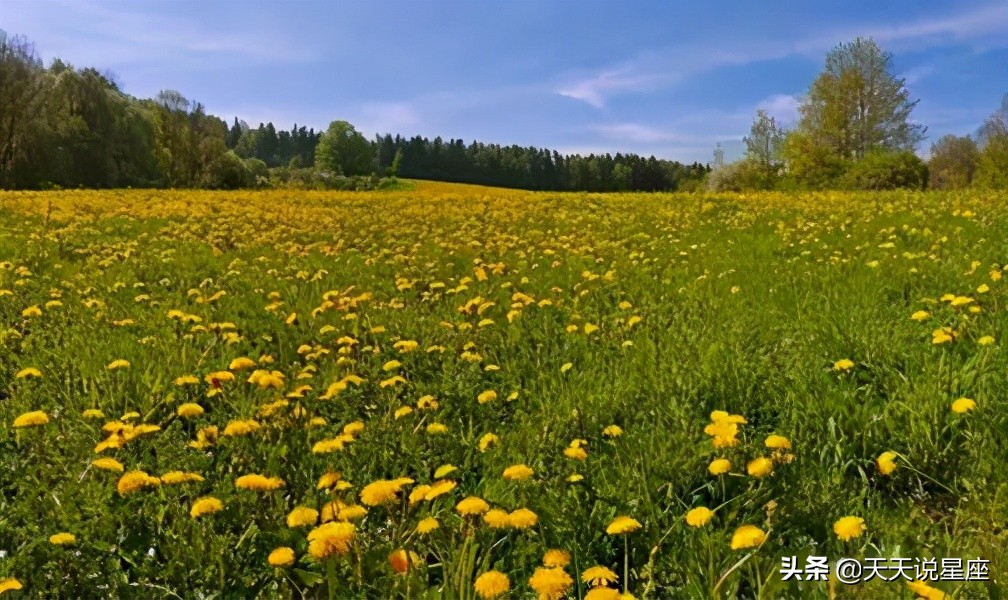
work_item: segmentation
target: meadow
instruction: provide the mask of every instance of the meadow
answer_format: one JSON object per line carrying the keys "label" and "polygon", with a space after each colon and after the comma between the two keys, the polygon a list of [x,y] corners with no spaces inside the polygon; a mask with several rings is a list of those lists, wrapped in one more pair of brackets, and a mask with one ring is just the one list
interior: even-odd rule
{"label": "meadow", "polygon": [[[413,181],[406,189],[369,192],[120,190],[0,193],[0,598],[671,598],[1003,598],[1008,567],[1008,357],[1005,352],[1008,251],[1008,198],[996,191],[710,195],[540,193]],[[870,581],[783,581],[779,570],[785,557],[986,559],[991,581]]]}

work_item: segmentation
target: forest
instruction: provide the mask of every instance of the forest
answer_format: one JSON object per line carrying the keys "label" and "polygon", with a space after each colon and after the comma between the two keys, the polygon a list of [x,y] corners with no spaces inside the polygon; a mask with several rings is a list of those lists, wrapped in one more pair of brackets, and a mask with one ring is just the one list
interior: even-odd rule
{"label": "forest", "polygon": [[[279,185],[313,187],[360,187],[378,176],[395,176],[530,189],[598,191],[653,191],[697,188],[710,167],[628,154],[562,155],[555,150],[478,142],[384,135],[368,141],[346,121],[334,121],[327,133],[295,124],[288,132],[269,123],[253,128],[235,116],[231,126],[176,90],[163,90],[155,98],[141,99],[126,94],[112,74],[90,67],[77,69],[57,58],[45,67],[33,44],[24,37],[0,35],[0,187],[11,189],[150,187],[226,189]],[[316,161],[320,143],[325,163]]]}

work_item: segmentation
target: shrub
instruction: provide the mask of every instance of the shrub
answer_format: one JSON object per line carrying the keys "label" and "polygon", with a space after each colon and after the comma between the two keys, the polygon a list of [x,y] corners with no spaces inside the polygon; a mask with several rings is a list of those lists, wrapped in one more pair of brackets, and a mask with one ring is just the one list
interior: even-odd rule
{"label": "shrub", "polygon": [[861,190],[889,190],[903,188],[922,189],[926,186],[928,170],[922,160],[910,151],[891,152],[887,151],[870,151],[865,157],[852,163],[840,181],[842,186],[848,189]]}

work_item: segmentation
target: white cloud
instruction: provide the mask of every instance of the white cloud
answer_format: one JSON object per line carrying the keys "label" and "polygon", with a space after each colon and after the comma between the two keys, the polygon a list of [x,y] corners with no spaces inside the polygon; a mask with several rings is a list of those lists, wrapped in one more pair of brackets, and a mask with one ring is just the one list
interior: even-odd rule
{"label": "white cloud", "polygon": [[[583,101],[596,108],[604,108],[611,97],[622,94],[649,92],[686,80],[689,76],[724,67],[739,66],[761,61],[781,59],[791,56],[820,56],[838,43],[848,41],[858,36],[873,37],[888,49],[900,49],[940,47],[955,43],[970,43],[977,47],[999,47],[1008,44],[1008,2],[1003,1],[966,12],[897,25],[866,24],[823,31],[792,40],[767,40],[763,38],[746,38],[725,39],[674,46],[643,53],[634,59],[606,67],[597,74],[577,77],[555,88],[555,93]],[[909,74],[919,79],[931,73],[925,66]]]}
{"label": "white cloud", "polygon": [[674,78],[666,74],[636,74],[625,70],[621,71],[607,71],[560,88],[556,92],[563,96],[583,101],[597,108],[603,108],[609,96],[620,93],[645,91],[671,82]]}
{"label": "white cloud", "polygon": [[94,2],[51,2],[17,3],[18,8],[7,18],[4,27],[14,33],[20,33],[35,41],[44,57],[51,58],[57,56],[76,65],[98,65],[119,68],[131,65],[181,66],[188,70],[219,66],[219,61],[207,60],[221,56],[240,60],[243,64],[290,63],[314,60],[313,56],[303,43],[273,35],[265,40],[260,32],[221,33],[215,23],[179,12],[171,16],[153,13],[143,2],[118,4],[114,7]]}
{"label": "white cloud", "polygon": [[777,122],[786,126],[794,123],[798,120],[800,101],[795,95],[777,94],[766,98],[757,105],[757,109],[763,109],[771,116],[776,118]]}

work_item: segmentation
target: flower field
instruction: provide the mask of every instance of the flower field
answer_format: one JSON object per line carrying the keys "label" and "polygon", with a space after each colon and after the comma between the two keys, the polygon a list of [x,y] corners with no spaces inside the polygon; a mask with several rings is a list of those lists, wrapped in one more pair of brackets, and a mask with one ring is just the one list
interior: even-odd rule
{"label": "flower field", "polygon": [[[0,194],[0,598],[695,598],[1003,598],[1008,566],[1008,359],[1002,343],[1008,333],[1008,198],[994,192],[765,195],[560,194],[417,182],[408,189],[366,192],[61,191]],[[781,561],[791,555],[804,565],[807,556],[987,559],[990,581],[930,581],[916,574],[856,583],[782,580]]]}

